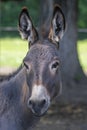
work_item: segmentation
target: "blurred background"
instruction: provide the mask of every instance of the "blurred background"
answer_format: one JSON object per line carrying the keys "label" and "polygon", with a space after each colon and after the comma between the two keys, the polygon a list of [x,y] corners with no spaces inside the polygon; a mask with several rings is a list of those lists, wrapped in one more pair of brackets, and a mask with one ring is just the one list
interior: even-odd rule
{"label": "blurred background", "polygon": [[61,7],[64,13],[66,19],[67,27],[65,34],[62,41],[60,41],[61,65],[62,63],[61,71],[63,87],[63,91],[61,96],[57,98],[57,104],[53,103],[53,104],[47,115],[43,118],[42,119],[40,123],[35,130],[41,130],[39,129],[46,130],[54,130],[52,129],[58,130],[56,129],[65,130],[87,130],[87,0],[1,0],[0,3],[0,75],[5,75],[14,70],[20,65],[23,59],[26,54],[28,49],[28,45],[27,41],[22,40],[18,31],[18,18],[21,10],[25,5],[28,8],[30,15],[32,18],[34,24],[37,28],[37,30],[40,26],[41,30],[39,31],[43,31],[43,27],[45,29],[49,28],[49,22],[52,17],[53,8],[54,4],[59,4]]}
{"label": "blurred background", "polygon": [[[6,0],[1,0],[0,3],[0,54],[1,52],[0,59],[0,67],[7,67],[5,66],[15,67],[19,66],[20,63],[26,53],[27,49],[27,44],[25,41],[21,40],[20,36],[17,30],[18,21],[18,17],[20,12],[22,8],[22,7],[27,6],[29,10],[31,16],[35,25],[38,26],[40,22],[39,21],[40,18],[41,0]],[[78,31],[78,50],[80,62],[82,66],[85,71],[87,70],[87,60],[84,59],[85,55],[87,55],[87,6],[87,0],[78,0],[78,17],[77,21]],[[14,53],[11,53],[12,52]]]}

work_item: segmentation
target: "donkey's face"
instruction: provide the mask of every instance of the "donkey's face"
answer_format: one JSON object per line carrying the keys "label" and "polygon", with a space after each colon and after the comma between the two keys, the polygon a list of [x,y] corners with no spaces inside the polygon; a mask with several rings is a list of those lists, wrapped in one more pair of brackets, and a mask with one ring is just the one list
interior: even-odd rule
{"label": "donkey's face", "polygon": [[59,77],[60,79],[59,72],[59,60],[58,51],[55,46],[53,46],[46,40],[42,42],[44,44],[38,44],[38,43],[30,48],[30,50],[24,60],[24,64],[27,71],[27,83],[29,87],[30,91],[30,96],[28,102],[28,104],[32,111],[36,114],[41,115],[45,112],[46,112],[50,104],[50,102],[53,98],[54,97],[59,93],[60,89],[60,82]]}
{"label": "donkey's face", "polygon": [[40,116],[44,114],[48,109],[50,105],[51,100],[60,92],[60,76],[59,71],[60,61],[58,52],[58,48],[57,44],[62,37],[65,29],[65,21],[64,16],[61,10],[57,5],[54,9],[53,16],[51,23],[51,27],[48,36],[48,38],[41,40],[39,39],[38,34],[35,28],[34,27],[30,17],[26,8],[23,9],[20,15],[19,20],[19,30],[22,37],[23,38],[28,39],[30,45],[30,49],[23,61],[24,63],[26,74],[26,78],[29,89],[29,98],[27,102],[28,106],[35,115]]}

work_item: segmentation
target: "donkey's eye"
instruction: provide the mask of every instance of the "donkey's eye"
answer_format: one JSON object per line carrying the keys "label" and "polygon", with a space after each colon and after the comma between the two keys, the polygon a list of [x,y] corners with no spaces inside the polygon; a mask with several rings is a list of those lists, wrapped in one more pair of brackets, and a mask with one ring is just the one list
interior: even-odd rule
{"label": "donkey's eye", "polygon": [[53,74],[54,73],[58,70],[59,66],[59,61],[57,61],[59,60],[55,61],[53,63],[52,62],[50,66],[50,70]]}
{"label": "donkey's eye", "polygon": [[51,68],[54,69],[55,69],[59,66],[59,62],[57,60],[56,62],[52,64]]}
{"label": "donkey's eye", "polygon": [[25,65],[26,69],[29,69],[29,67],[24,61],[24,67]]}

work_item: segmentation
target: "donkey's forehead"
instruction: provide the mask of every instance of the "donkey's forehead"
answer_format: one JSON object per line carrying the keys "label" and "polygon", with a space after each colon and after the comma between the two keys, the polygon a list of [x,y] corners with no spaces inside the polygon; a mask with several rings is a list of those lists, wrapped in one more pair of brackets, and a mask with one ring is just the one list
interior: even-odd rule
{"label": "donkey's forehead", "polygon": [[48,42],[48,44],[46,44],[46,41],[42,43],[37,43],[32,46],[27,54],[26,58],[27,60],[30,59],[32,60],[35,59],[33,60],[37,59],[35,60],[39,59],[46,60],[44,59],[49,60],[51,60],[56,57],[58,58],[59,57],[57,48],[53,45]]}

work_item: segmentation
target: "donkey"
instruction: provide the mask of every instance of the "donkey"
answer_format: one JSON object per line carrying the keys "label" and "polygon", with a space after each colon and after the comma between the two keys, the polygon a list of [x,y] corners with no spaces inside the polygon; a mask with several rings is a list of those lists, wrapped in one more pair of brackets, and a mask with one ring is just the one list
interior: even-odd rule
{"label": "donkey", "polygon": [[23,38],[28,40],[30,49],[23,60],[23,63],[21,68],[20,71],[13,76],[8,80],[1,82],[0,87],[0,130],[29,130],[35,125],[42,115],[44,115],[47,111],[50,106],[52,101],[60,92],[61,88],[60,73],[59,69],[60,63],[58,48],[58,43],[59,41],[62,37],[64,33],[65,29],[65,20],[64,15],[62,11],[59,6],[56,5],[54,8],[52,19],[49,31],[48,36],[44,38],[40,38],[38,33],[33,24],[29,14],[27,10],[27,8],[23,8],[20,14],[19,19],[19,30],[22,37]]}

